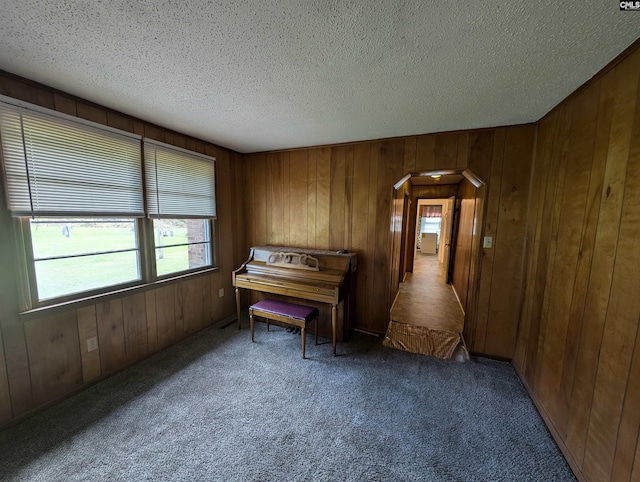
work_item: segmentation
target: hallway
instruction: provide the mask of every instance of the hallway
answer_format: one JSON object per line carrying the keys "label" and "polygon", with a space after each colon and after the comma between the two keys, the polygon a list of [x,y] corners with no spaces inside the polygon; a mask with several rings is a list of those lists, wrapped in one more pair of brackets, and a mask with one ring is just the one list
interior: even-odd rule
{"label": "hallway", "polygon": [[451,286],[442,281],[437,256],[417,253],[414,263],[414,273],[407,275],[406,281],[400,284],[398,295],[391,309],[391,320],[385,341],[386,346],[443,358],[450,358],[459,342],[464,322],[464,315]]}

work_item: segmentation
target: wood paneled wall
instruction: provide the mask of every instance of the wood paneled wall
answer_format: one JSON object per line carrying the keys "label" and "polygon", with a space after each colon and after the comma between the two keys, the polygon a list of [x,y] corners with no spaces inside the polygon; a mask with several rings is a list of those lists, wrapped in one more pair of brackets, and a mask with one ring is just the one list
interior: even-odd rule
{"label": "wood paneled wall", "polygon": [[[265,244],[337,250],[347,249],[358,254],[356,328],[383,335],[387,327],[392,290],[391,283],[394,184],[407,173],[445,169],[463,169],[468,167],[489,183],[488,198],[494,211],[489,230],[494,238],[494,248],[485,251],[481,276],[477,288],[483,293],[482,310],[469,324],[472,337],[470,347],[473,351],[509,358],[513,355],[520,300],[504,287],[521,286],[529,179],[535,133],[535,124],[512,127],[425,135],[323,147],[245,155],[243,165],[243,185],[246,219],[246,253],[251,246]],[[491,263],[484,265],[487,257],[491,257]]]}
{"label": "wood paneled wall", "polygon": [[[402,245],[403,227],[403,215],[406,215],[405,223],[409,221],[410,203],[407,207],[407,212],[404,214],[405,204],[405,198],[410,201],[412,188],[411,183],[408,179],[400,188],[394,190],[393,203],[392,209],[391,236],[392,243],[391,252],[391,291],[390,298],[392,305],[398,292],[401,275],[400,265],[402,256],[401,249],[406,250]],[[411,239],[407,242],[412,245],[415,241]]]}
{"label": "wood paneled wall", "polygon": [[485,237],[492,237],[492,248],[482,248],[481,272],[478,280],[477,313],[465,316],[465,339],[471,351],[482,354],[511,359],[515,348],[517,324],[512,322],[519,317],[522,299],[524,241],[530,184],[530,175],[536,130],[528,126],[495,129],[491,159],[483,158],[483,170],[475,170],[488,182],[483,233]]}
{"label": "wood paneled wall", "polygon": [[467,311],[468,302],[467,297],[470,290],[469,281],[470,283],[471,266],[472,258],[477,261],[477,256],[473,256],[472,252],[474,231],[474,222],[476,214],[476,189],[469,181],[465,179],[458,186],[458,190],[456,196],[456,214],[457,220],[455,244],[455,249],[451,251],[454,258],[454,266],[451,283],[461,305],[464,311]]}
{"label": "wood paneled wall", "polygon": [[[241,156],[236,153],[89,103],[55,90],[0,72],[0,94],[11,97],[212,156],[217,157],[217,187],[220,271],[187,277],[177,282],[165,282],[152,289],[141,290],[89,304],[85,303],[26,317],[19,315],[15,262],[15,225],[6,209],[2,182],[0,182],[0,341],[0,425],[72,393],[88,383],[109,375],[235,312],[230,273],[247,253],[237,248],[245,244],[240,225],[243,216],[235,197],[236,171]],[[94,336],[98,338],[98,351],[87,352],[86,340]],[[224,298],[219,297],[219,288],[224,288]]]}
{"label": "wood paneled wall", "polygon": [[638,241],[640,233],[640,51],[637,44],[617,63],[540,120],[527,234],[525,292],[514,363],[574,471],[586,480],[640,480],[640,329],[640,253]]}

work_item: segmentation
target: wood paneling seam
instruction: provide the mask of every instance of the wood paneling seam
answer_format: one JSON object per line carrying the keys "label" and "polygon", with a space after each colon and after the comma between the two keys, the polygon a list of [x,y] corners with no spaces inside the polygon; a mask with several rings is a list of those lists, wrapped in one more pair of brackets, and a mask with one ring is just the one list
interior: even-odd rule
{"label": "wood paneling seam", "polygon": [[[531,211],[531,201],[534,195],[533,190],[538,144],[539,125],[536,122],[534,133],[531,167],[529,177],[529,191],[527,199],[527,213],[524,222],[525,230],[522,265],[522,281],[520,289],[521,298],[516,333],[516,346],[520,335],[520,331],[526,309],[527,298],[525,293],[529,272],[527,261],[528,245]],[[528,353],[525,349],[525,354],[522,363],[525,367]],[[535,228],[534,230],[534,242],[535,240]]]}

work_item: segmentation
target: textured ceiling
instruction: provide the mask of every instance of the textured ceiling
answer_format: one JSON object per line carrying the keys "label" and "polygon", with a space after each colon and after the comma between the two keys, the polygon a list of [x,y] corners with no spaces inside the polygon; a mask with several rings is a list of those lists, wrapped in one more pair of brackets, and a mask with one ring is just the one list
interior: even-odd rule
{"label": "textured ceiling", "polygon": [[556,0],[459,2],[451,1],[325,0],[286,1],[58,0],[3,0],[0,18],[0,68],[143,119],[243,152],[249,152],[535,121],[609,62],[640,35],[640,12],[620,12],[618,2],[612,0],[561,2]]}

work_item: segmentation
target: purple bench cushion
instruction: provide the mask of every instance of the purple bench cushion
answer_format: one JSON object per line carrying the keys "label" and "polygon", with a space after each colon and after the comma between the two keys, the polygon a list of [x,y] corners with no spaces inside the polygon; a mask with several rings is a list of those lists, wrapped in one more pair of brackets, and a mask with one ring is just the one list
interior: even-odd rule
{"label": "purple bench cushion", "polygon": [[316,317],[318,311],[317,308],[275,300],[267,299],[258,302],[251,306],[251,308],[296,319],[309,321]]}

